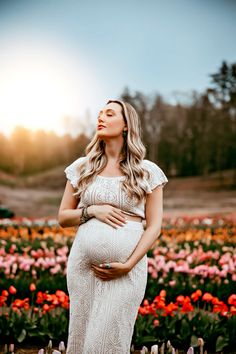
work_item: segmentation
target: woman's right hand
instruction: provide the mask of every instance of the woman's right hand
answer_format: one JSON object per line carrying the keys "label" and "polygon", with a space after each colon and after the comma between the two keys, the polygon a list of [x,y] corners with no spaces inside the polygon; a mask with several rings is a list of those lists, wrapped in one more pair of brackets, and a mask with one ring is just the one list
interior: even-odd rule
{"label": "woman's right hand", "polygon": [[122,210],[111,205],[107,204],[102,204],[104,205],[93,205],[89,207],[88,212],[99,220],[108,224],[116,228],[119,226],[124,226],[126,223],[127,218],[123,212]]}

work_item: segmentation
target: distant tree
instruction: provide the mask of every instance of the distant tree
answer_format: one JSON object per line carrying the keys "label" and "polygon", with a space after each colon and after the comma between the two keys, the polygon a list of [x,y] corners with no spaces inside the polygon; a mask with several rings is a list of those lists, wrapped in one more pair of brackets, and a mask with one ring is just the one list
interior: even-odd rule
{"label": "distant tree", "polygon": [[13,153],[12,160],[15,167],[14,173],[18,175],[24,172],[26,164],[27,158],[30,153],[32,146],[31,131],[25,128],[17,125],[12,133],[11,137],[12,155]]}
{"label": "distant tree", "polygon": [[158,157],[158,141],[160,133],[161,127],[161,123],[164,119],[164,109],[161,95],[154,98],[154,102],[151,103],[149,98],[137,90],[133,96],[130,95],[129,91],[126,87],[124,92],[121,96],[121,99],[133,105],[139,115],[142,129],[142,138],[147,150],[147,158],[155,161]]}
{"label": "distant tree", "polygon": [[230,64],[223,60],[218,72],[210,74],[211,79],[211,87],[207,89],[208,96],[216,106],[218,110],[215,123],[215,133],[217,134],[216,162],[220,177],[222,178],[220,171],[228,166],[229,167],[234,168],[234,183],[236,186],[236,158],[235,160],[236,152],[236,63]]}
{"label": "distant tree", "polygon": [[236,63],[231,64],[227,64],[227,61],[223,61],[220,68],[218,72],[209,75],[211,78],[211,87],[207,89],[208,95],[212,98],[214,103],[221,109],[228,110],[232,107],[236,108],[235,103],[236,105]]}
{"label": "distant tree", "polygon": [[10,151],[10,145],[9,140],[4,134],[0,133],[0,168],[6,170],[6,171],[10,171],[11,169],[11,159],[9,159]]}

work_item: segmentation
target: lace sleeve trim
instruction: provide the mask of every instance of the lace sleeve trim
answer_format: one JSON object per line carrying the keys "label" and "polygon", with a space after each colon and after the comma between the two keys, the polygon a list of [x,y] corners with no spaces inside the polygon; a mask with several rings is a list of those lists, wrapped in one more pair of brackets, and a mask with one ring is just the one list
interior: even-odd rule
{"label": "lace sleeve trim", "polygon": [[149,180],[147,180],[146,189],[146,193],[150,194],[155,187],[159,186],[159,185],[163,187],[167,184],[168,180],[162,169],[156,164],[153,162],[148,160],[144,160],[145,162],[145,164],[149,171],[151,175]]}
{"label": "lace sleeve trim", "polygon": [[77,188],[77,184],[79,177],[78,173],[76,169],[80,161],[82,161],[83,157],[81,157],[79,158],[73,162],[68,166],[64,169],[64,173],[66,174],[66,177],[70,182],[74,188]]}

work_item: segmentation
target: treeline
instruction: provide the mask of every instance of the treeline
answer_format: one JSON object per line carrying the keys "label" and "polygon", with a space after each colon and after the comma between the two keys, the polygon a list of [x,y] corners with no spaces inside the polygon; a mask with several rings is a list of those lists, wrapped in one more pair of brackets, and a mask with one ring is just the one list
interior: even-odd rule
{"label": "treeline", "polygon": [[66,134],[63,136],[59,136],[53,132],[48,132],[40,130],[34,132],[21,126],[17,126],[14,130],[10,138],[0,133],[0,170],[17,175],[28,175],[47,170],[57,166],[72,162],[75,159],[84,153],[84,149],[90,139],[83,133],[73,139],[70,134]]}
{"label": "treeline", "polygon": [[[195,91],[188,96],[188,102],[179,102],[174,105],[167,103],[159,93],[153,99],[137,91],[132,95],[127,87],[120,98],[131,103],[136,109],[140,117],[142,125],[142,137],[147,150],[147,158],[158,163],[166,172],[170,176],[180,176],[201,175],[216,171],[228,169],[236,169],[236,63],[229,64],[223,60],[218,72],[209,75],[211,80],[207,89],[201,94]],[[9,139],[0,133],[0,169],[20,175],[33,173],[69,163],[82,154],[91,137],[83,133],[75,138],[68,134],[61,137],[51,132],[39,131],[33,132],[22,127],[17,127]],[[94,134],[96,129],[95,125]]]}
{"label": "treeline", "polygon": [[149,98],[139,92],[132,96],[127,88],[121,98],[129,102],[135,107],[139,114],[142,122],[143,138],[147,148],[148,156],[152,161],[156,161],[165,168],[169,175],[185,176],[196,175],[203,175],[211,172],[229,169],[236,168],[236,63],[229,65],[224,60],[218,72],[210,75],[211,79],[210,86],[202,93],[193,92],[189,98],[189,103],[172,105],[166,103],[163,99],[161,95],[156,95],[154,99],[151,103]]}

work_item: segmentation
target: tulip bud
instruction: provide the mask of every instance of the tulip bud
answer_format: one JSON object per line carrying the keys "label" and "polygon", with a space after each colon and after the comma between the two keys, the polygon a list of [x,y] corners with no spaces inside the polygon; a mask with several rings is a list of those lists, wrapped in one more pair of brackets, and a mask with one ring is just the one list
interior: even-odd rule
{"label": "tulip bud", "polygon": [[34,283],[31,283],[30,286],[30,291],[35,291],[36,289],[36,287]]}
{"label": "tulip bud", "polygon": [[44,354],[44,349],[40,349],[38,352],[38,354]]}
{"label": "tulip bud", "polygon": [[9,345],[9,352],[12,353],[14,352],[14,344],[13,343]]}
{"label": "tulip bud", "polygon": [[10,292],[13,296],[17,291],[15,287],[11,285],[9,288],[9,294]]}
{"label": "tulip bud", "polygon": [[65,345],[63,341],[62,340],[59,344],[59,351],[61,352],[65,351]]}
{"label": "tulip bud", "polygon": [[164,354],[165,348],[165,344],[164,341],[160,348],[160,354]]}
{"label": "tulip bud", "polygon": [[194,354],[194,348],[192,347],[190,347],[187,352],[187,354]]}
{"label": "tulip bud", "polygon": [[198,338],[198,344],[200,348],[200,354],[203,354],[203,352],[204,340],[202,338]]}
{"label": "tulip bud", "polygon": [[53,341],[49,340],[48,348],[51,349],[52,349],[52,342]]}
{"label": "tulip bud", "polygon": [[204,346],[204,340],[202,338],[198,338],[198,345],[200,346]]}
{"label": "tulip bud", "polygon": [[151,348],[151,354],[158,354],[158,345],[153,345]]}

